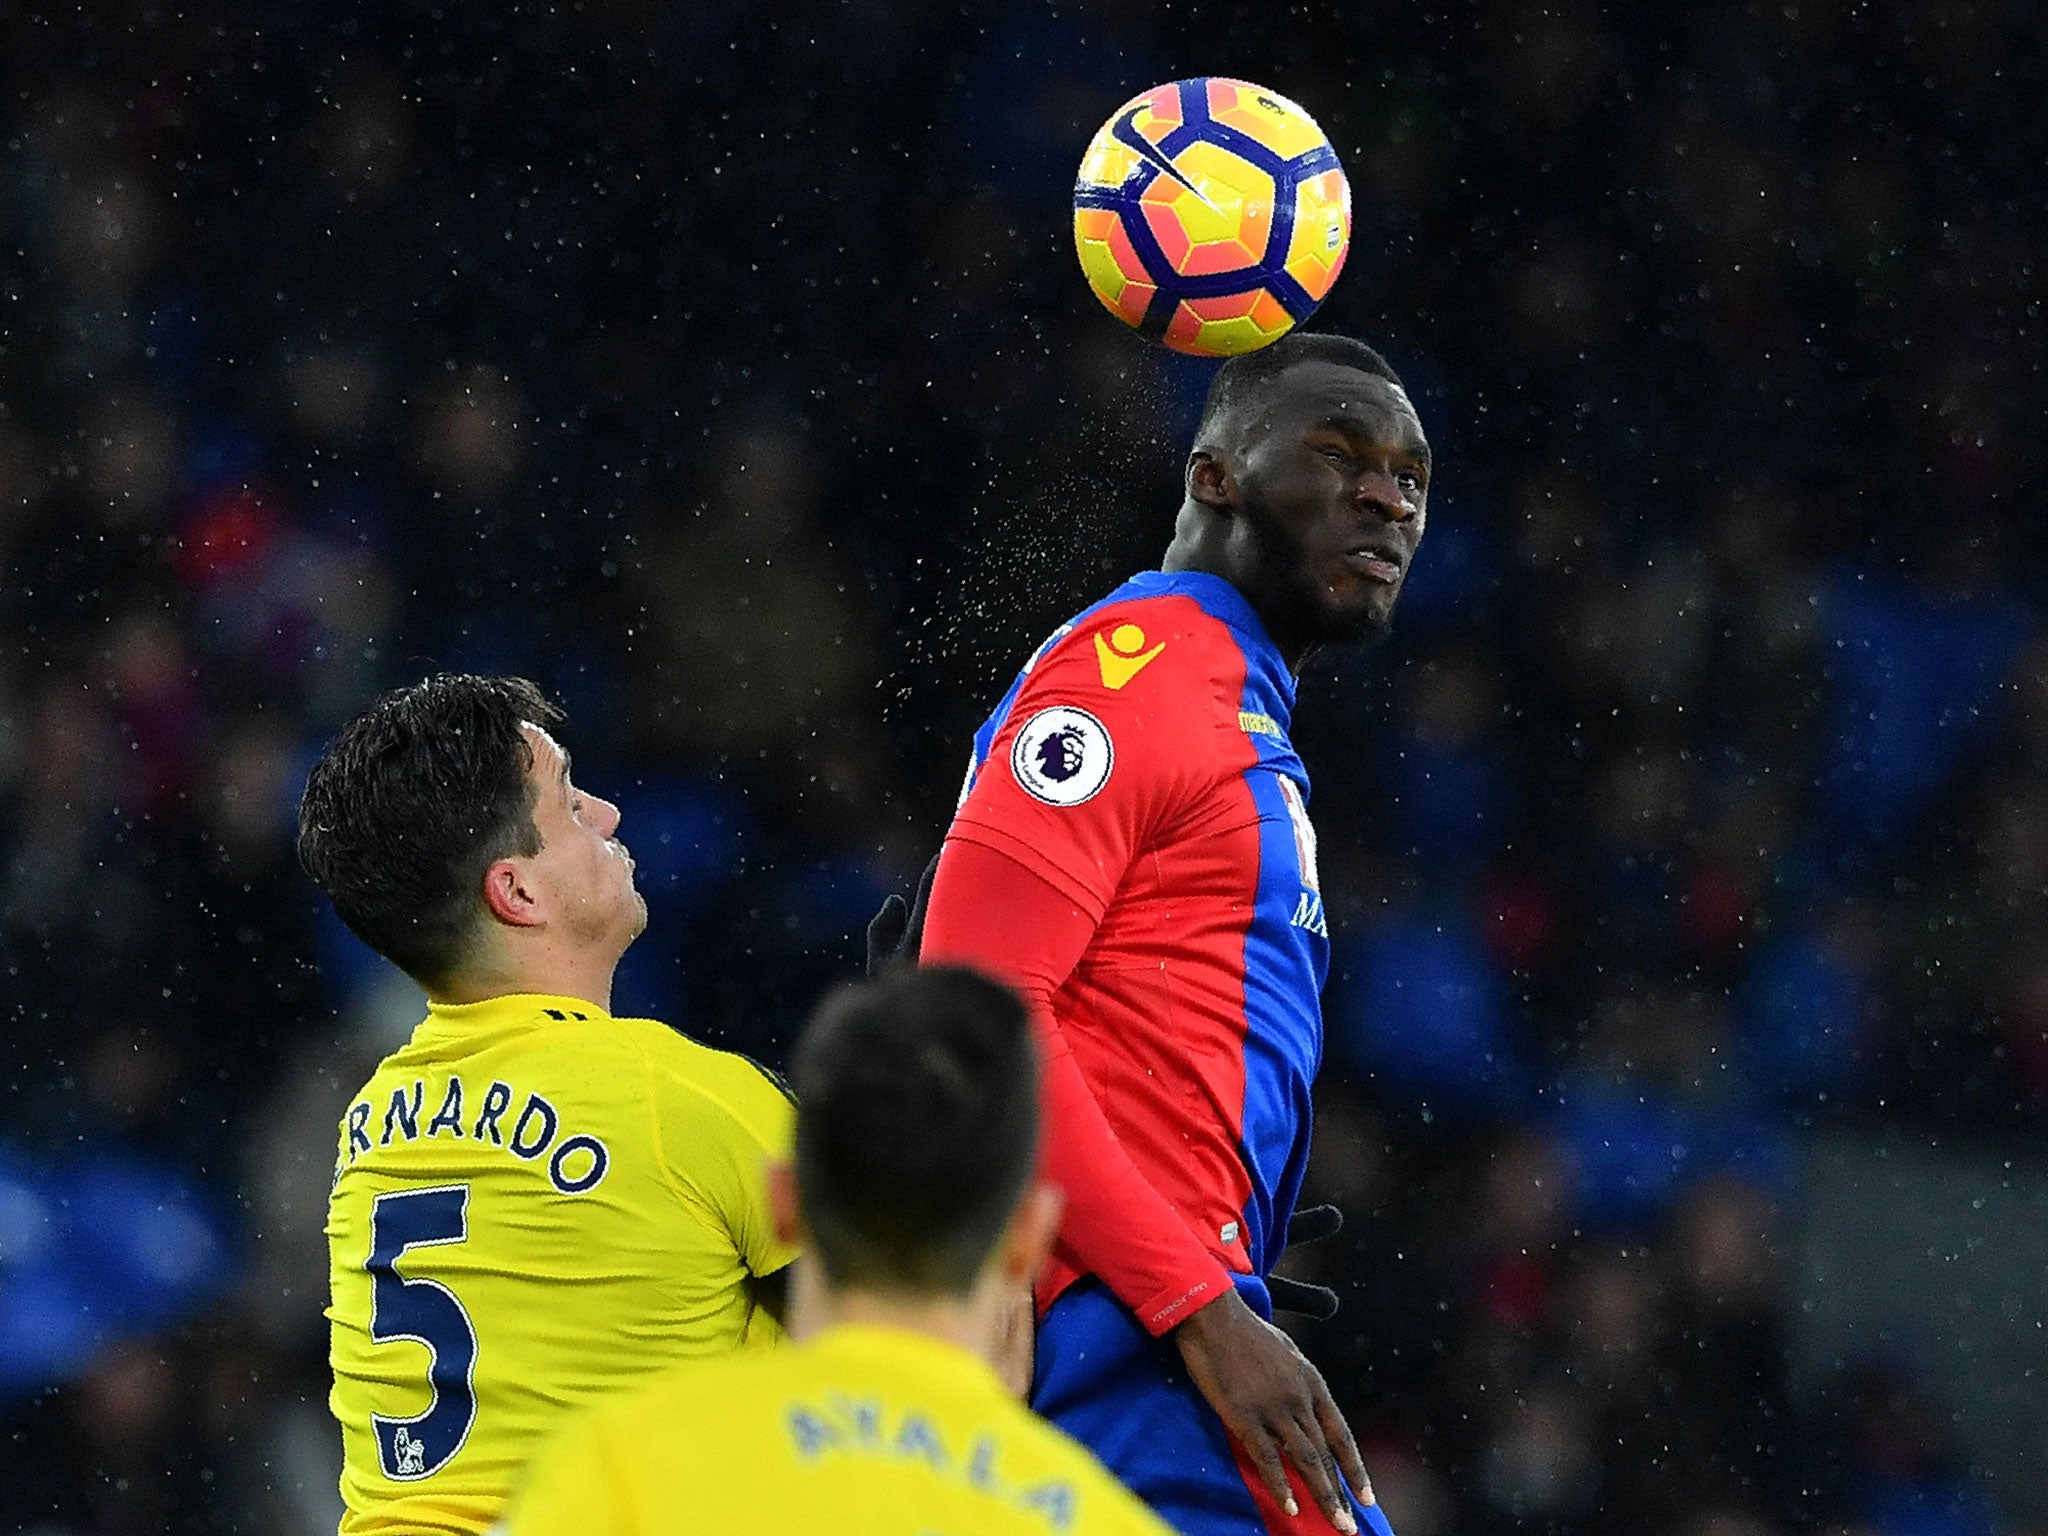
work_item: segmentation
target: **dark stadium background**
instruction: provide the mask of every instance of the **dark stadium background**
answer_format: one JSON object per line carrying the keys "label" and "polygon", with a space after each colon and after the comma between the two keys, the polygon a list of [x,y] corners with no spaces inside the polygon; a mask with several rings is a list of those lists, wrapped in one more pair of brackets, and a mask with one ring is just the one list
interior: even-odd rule
{"label": "dark stadium background", "polygon": [[1396,639],[1379,653],[1313,663],[1300,710],[1337,951],[1313,1193],[1348,1211],[1344,1235],[1288,1262],[1340,1288],[1343,1315],[1299,1333],[1349,1411],[1401,1536],[1539,1532],[1570,1536],[1980,1536],[2048,1530],[2048,557],[2043,554],[2043,12],[2027,2],[1194,6],[632,1],[530,4],[0,2],[0,1528],[80,1535],[331,1530],[337,1438],[325,1410],[322,1207],[343,1096],[416,1018],[417,1000],[338,931],[292,863],[291,816],[311,755],[377,689],[441,667],[524,671],[568,701],[580,778],[620,802],[654,920],[622,974],[618,1003],[772,1060],[821,986],[856,969],[866,915],[935,848],[980,714],[1043,633],[1163,547],[1205,368],[1148,349],[1093,305],[1069,250],[1067,192],[1087,134],[1136,89],[1189,73],[1250,76],[1309,105],[1343,154],[1357,198],[1353,255],[1321,322],[1374,339],[1409,379],[1436,444],[1440,489]]}

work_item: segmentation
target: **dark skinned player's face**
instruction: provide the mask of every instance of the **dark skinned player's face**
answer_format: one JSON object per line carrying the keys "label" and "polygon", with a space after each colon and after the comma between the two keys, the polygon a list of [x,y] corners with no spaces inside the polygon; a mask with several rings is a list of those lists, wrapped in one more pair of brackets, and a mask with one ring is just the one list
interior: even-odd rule
{"label": "dark skinned player's face", "polygon": [[1295,657],[1318,644],[1357,642],[1384,634],[1425,527],[1431,456],[1419,419],[1403,390],[1385,379],[1340,364],[1305,361],[1270,381],[1232,427],[1232,449],[1222,457],[1221,499],[1236,521],[1225,551],[1227,577],[1247,594],[1281,647]]}

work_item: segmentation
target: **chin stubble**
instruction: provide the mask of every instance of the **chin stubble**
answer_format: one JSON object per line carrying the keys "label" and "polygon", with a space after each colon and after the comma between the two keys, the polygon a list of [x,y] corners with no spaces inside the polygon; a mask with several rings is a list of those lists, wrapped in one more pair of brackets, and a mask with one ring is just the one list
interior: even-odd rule
{"label": "chin stubble", "polygon": [[1270,629],[1309,636],[1316,645],[1372,646],[1381,643],[1390,633],[1393,604],[1382,613],[1370,606],[1348,613],[1337,612],[1308,576],[1305,548],[1258,501],[1247,499],[1243,507],[1258,550],[1255,590],[1248,593]]}

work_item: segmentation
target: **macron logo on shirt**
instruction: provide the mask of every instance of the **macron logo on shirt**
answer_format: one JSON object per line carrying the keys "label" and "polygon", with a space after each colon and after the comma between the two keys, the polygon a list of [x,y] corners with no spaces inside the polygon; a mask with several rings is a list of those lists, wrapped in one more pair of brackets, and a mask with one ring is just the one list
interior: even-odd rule
{"label": "macron logo on shirt", "polygon": [[1146,633],[1138,625],[1125,622],[1106,634],[1099,631],[1093,637],[1102,683],[1112,691],[1120,690],[1130,682],[1165,649],[1165,642],[1159,642],[1146,649]]}

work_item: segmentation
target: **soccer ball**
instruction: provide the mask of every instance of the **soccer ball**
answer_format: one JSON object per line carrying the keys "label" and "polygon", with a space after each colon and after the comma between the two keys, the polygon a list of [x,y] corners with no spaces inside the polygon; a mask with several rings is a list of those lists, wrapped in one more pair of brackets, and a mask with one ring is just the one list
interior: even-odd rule
{"label": "soccer ball", "polygon": [[1346,257],[1351,226],[1349,185],[1328,139],[1302,107],[1262,87],[1214,76],[1163,84],[1130,100],[1095,134],[1081,163],[1075,193],[1075,236],[1083,272],[1101,303],[1130,326],[1178,351],[1205,356],[1233,355],[1266,346],[1312,314],[1329,291]]}

